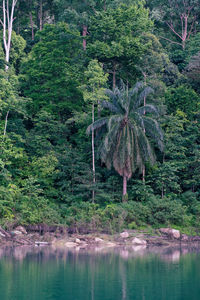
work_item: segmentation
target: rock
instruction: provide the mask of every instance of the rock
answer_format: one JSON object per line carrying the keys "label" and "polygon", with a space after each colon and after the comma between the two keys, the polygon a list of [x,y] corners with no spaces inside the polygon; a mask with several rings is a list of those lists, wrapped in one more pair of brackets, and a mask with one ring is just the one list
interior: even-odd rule
{"label": "rock", "polygon": [[189,240],[189,239],[188,235],[184,234],[182,234],[181,239],[181,241],[185,241],[188,242]]}
{"label": "rock", "polygon": [[200,242],[200,236],[192,236],[191,239],[191,241],[196,242]]}
{"label": "rock", "polygon": [[104,242],[104,240],[100,238],[96,237],[95,240],[95,242],[100,243]]}
{"label": "rock", "polygon": [[136,237],[132,240],[132,244],[139,245],[147,245],[147,241],[142,239],[140,239]]}
{"label": "rock", "polygon": [[14,230],[10,232],[12,233],[10,234],[15,235],[22,235],[22,232],[17,230]]}
{"label": "rock", "polygon": [[77,243],[71,242],[66,242],[65,245],[66,247],[70,248],[78,246]]}
{"label": "rock", "polygon": [[168,234],[169,236],[171,229],[172,228],[160,228],[159,230],[161,233]]}
{"label": "rock", "polygon": [[11,236],[11,234],[6,231],[0,226],[0,231],[2,238],[3,236],[3,235],[8,238],[12,237]]}
{"label": "rock", "polygon": [[120,237],[123,238],[128,238],[129,237],[129,233],[125,231],[125,232],[120,233]]}
{"label": "rock", "polygon": [[81,243],[81,240],[77,238],[75,240],[76,243]]}
{"label": "rock", "polygon": [[161,228],[159,229],[161,233],[163,233],[169,237],[172,238],[176,239],[180,239],[181,235],[179,230],[174,229],[170,228]]}
{"label": "rock", "polygon": [[27,234],[27,233],[26,229],[22,226],[17,226],[15,229],[15,231],[19,231],[23,234]]}
{"label": "rock", "polygon": [[5,237],[5,233],[4,235],[0,230],[0,235],[1,237]]}
{"label": "rock", "polygon": [[39,241],[35,241],[35,245],[39,246],[42,245],[40,246],[46,245],[50,245],[50,243],[49,242]]}
{"label": "rock", "polygon": [[178,239],[180,239],[181,235],[179,230],[172,229],[172,234],[173,238]]}

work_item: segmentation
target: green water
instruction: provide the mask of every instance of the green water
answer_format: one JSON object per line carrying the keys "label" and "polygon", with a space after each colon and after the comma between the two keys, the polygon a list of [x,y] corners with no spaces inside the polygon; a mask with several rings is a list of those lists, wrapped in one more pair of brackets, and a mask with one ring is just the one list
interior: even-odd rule
{"label": "green water", "polygon": [[164,299],[169,300],[200,300],[200,254],[197,249],[176,249],[170,250],[156,248],[158,249],[148,250],[139,248],[129,249],[108,250],[96,249],[87,251],[78,249],[72,251],[60,249],[42,248],[38,247],[33,249],[28,248],[0,249],[0,300],[108,300],[128,299],[133,300],[160,300]]}

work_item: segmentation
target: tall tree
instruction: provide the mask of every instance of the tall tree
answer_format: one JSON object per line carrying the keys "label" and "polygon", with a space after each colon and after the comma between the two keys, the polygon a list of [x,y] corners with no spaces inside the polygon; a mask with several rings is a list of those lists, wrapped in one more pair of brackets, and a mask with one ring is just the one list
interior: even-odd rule
{"label": "tall tree", "polygon": [[127,197],[127,180],[131,178],[133,172],[137,169],[141,172],[145,162],[148,161],[153,164],[155,161],[155,157],[153,149],[150,142],[149,137],[152,137],[162,151],[163,147],[163,134],[156,119],[153,118],[153,115],[158,115],[158,111],[155,105],[151,104],[143,105],[144,96],[148,96],[153,90],[149,87],[145,87],[143,83],[137,83],[132,89],[128,90],[124,83],[120,89],[116,88],[114,91],[108,90],[106,94],[110,97],[111,102],[104,101],[102,104],[104,108],[109,109],[112,113],[110,116],[99,119],[88,127],[88,132],[99,129],[103,126],[107,126],[107,132],[100,146],[100,156],[103,163],[110,169],[112,165],[115,169],[123,178],[123,200],[125,201]]}
{"label": "tall tree", "polygon": [[147,46],[142,43],[142,34],[150,30],[152,23],[148,16],[148,10],[143,7],[142,2],[140,2],[140,5],[134,5],[130,6],[122,5],[114,9],[110,8],[105,11],[100,12],[93,17],[91,17],[89,28],[90,35],[88,41],[88,52],[91,57],[94,57],[104,64],[106,71],[112,74],[113,89],[116,85],[116,76],[120,77],[124,80],[133,80],[135,73],[135,65]]}
{"label": "tall tree", "polygon": [[200,52],[198,52],[197,55],[193,56],[190,61],[188,65],[185,70],[185,74],[186,74],[189,80],[189,81],[196,91],[200,92],[200,86],[199,88],[200,82]]}
{"label": "tall tree", "polygon": [[[108,78],[108,74],[104,74],[102,67],[103,66],[99,64],[97,60],[92,60],[89,64],[87,71],[85,71],[86,81],[87,79],[87,85],[83,91],[84,99],[86,101],[92,104],[92,123],[94,123],[95,119],[95,106],[99,107],[97,108],[99,113],[99,108],[101,102],[106,99],[105,92],[105,86]],[[95,155],[94,134],[94,130],[92,130],[92,138],[91,142],[92,146],[92,160],[93,180],[93,184],[94,186],[96,181],[95,170]],[[94,202],[95,196],[94,190],[93,188],[92,197],[93,202]]]}
{"label": "tall tree", "polygon": [[83,49],[86,50],[86,37],[88,34],[88,24],[90,16],[96,13],[96,9],[100,3],[101,1],[88,0],[84,1],[74,0],[55,0],[53,1],[55,8],[57,12],[56,16],[57,20],[66,22],[69,24],[75,25],[81,32],[83,39]]}
{"label": "tall tree", "polygon": [[200,0],[150,0],[150,7],[152,4],[152,8],[154,12],[154,17],[159,14],[160,16],[159,18],[163,20],[169,29],[172,34],[176,39],[174,40],[161,37],[173,43],[178,44],[185,50],[186,43],[190,38],[193,33],[196,32],[196,23],[197,17],[199,13],[199,8]]}
{"label": "tall tree", "polygon": [[73,110],[79,110],[80,108],[81,94],[77,87],[78,87],[81,74],[80,68],[82,68],[80,50],[81,40],[78,31],[70,30],[66,23],[60,23],[56,25],[46,24],[43,30],[37,32],[36,38],[37,42],[34,46],[29,54],[28,58],[24,63],[21,76],[21,82],[22,90],[24,95],[33,99],[33,101],[30,105],[30,112],[34,114],[38,112],[41,109],[54,113],[61,118],[66,118]]}
{"label": "tall tree", "polygon": [[3,0],[3,17],[4,18],[0,19],[0,22],[3,28],[3,41],[5,53],[6,66],[6,70],[8,69],[8,65],[10,56],[11,42],[12,33],[13,29],[14,15],[15,7],[17,3],[17,0],[12,0],[12,3],[10,7],[9,0]]}

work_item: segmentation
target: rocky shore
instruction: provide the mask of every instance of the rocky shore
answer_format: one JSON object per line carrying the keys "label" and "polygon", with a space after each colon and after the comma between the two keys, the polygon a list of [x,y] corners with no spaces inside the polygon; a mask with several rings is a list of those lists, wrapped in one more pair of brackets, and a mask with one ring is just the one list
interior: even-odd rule
{"label": "rocky shore", "polygon": [[75,247],[84,248],[100,246],[105,247],[132,246],[140,246],[144,248],[151,246],[166,246],[168,247],[178,245],[188,245],[200,243],[200,236],[190,236],[185,234],[181,234],[180,231],[172,228],[162,228],[155,230],[150,234],[144,231],[128,230],[117,234],[109,235],[110,234],[94,233],[83,234],[75,233],[71,233],[58,227],[51,230],[44,230],[41,232],[34,227],[31,231],[29,227],[18,226],[11,231],[6,231],[0,227],[0,246],[15,246],[24,245],[37,246],[52,245],[56,247],[75,248]]}

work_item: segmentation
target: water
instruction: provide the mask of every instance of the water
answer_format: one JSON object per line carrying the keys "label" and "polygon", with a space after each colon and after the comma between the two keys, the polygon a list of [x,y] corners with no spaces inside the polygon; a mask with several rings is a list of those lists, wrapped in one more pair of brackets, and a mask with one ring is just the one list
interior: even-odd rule
{"label": "water", "polygon": [[32,248],[18,248],[0,249],[0,300],[114,300],[123,299],[132,300],[200,300],[200,253],[198,249],[171,249],[155,248],[151,250],[136,247],[132,249],[101,249],[85,250],[77,249],[72,251],[65,249],[57,249],[38,247]]}

